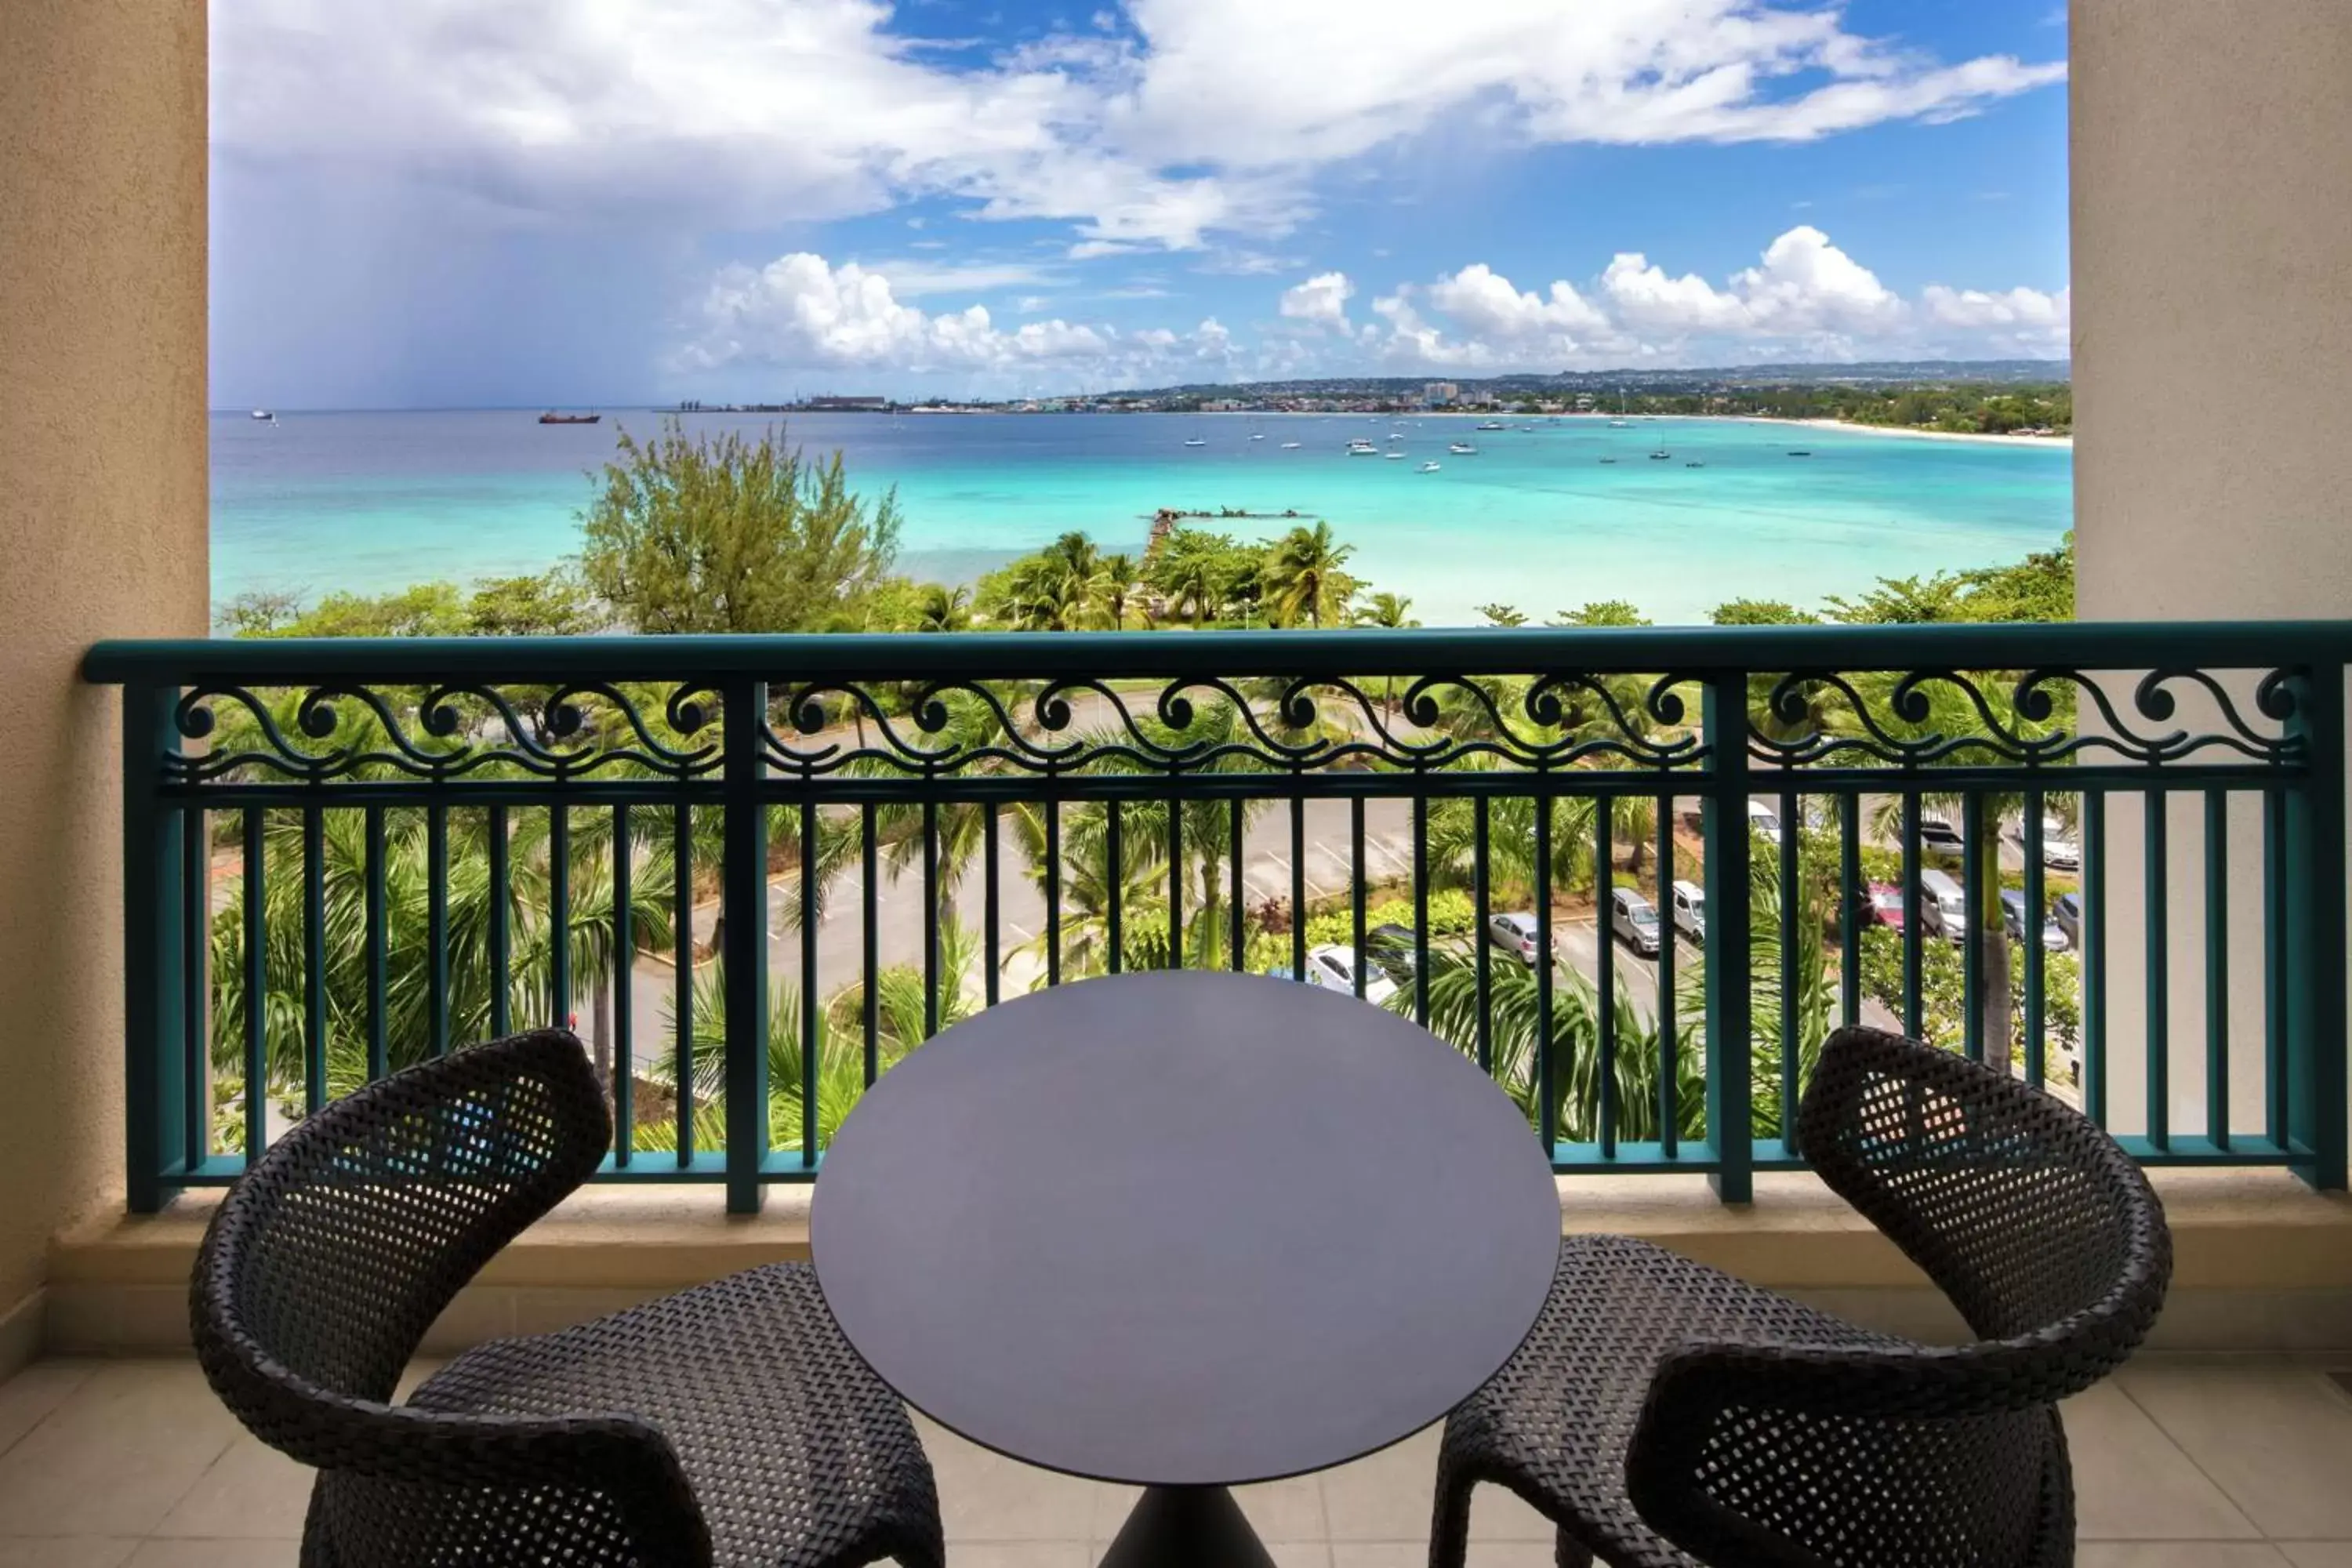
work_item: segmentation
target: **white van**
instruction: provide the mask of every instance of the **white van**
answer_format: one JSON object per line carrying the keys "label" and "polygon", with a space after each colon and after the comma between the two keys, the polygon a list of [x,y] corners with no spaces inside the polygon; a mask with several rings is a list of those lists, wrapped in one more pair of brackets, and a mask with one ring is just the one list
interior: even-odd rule
{"label": "white van", "polygon": [[1675,929],[1695,942],[1704,943],[1706,935],[1706,898],[1703,889],[1689,881],[1677,879],[1671,886],[1671,915]]}
{"label": "white van", "polygon": [[1940,869],[1929,868],[1920,872],[1920,885],[1923,929],[1937,933],[1955,942],[1965,941],[1969,931],[1969,917],[1963,889],[1954,878]]}
{"label": "white van", "polygon": [[1767,843],[1776,848],[1781,845],[1783,828],[1778,814],[1772,807],[1751,798],[1747,804],[1747,815],[1751,829],[1764,838]]}

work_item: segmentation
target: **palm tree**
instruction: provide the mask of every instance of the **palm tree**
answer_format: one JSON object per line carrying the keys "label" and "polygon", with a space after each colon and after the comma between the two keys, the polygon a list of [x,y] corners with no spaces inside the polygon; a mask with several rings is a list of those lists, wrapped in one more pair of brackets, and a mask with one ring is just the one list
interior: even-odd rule
{"label": "palm tree", "polygon": [[1265,574],[1276,612],[1282,620],[1294,625],[1303,618],[1317,627],[1342,618],[1358,584],[1341,569],[1353,553],[1353,546],[1339,544],[1328,521],[1318,521],[1311,529],[1300,524],[1275,543],[1269,553]]}
{"label": "palm tree", "polygon": [[1225,581],[1217,553],[1208,549],[1178,547],[1170,550],[1156,572],[1161,592],[1167,596],[1171,605],[1187,610],[1196,630],[1223,608]]}
{"label": "palm tree", "polygon": [[1123,552],[1103,557],[1097,580],[1100,612],[1108,618],[1112,629],[1123,631],[1125,614],[1133,598],[1139,574],[1137,565],[1129,554]]}
{"label": "palm tree", "polygon": [[930,584],[925,586],[918,602],[914,630],[919,633],[939,633],[962,631],[969,628],[971,618],[971,595],[968,588]]}
{"label": "palm tree", "polygon": [[1354,625],[1366,627],[1394,629],[1416,627],[1423,624],[1417,619],[1410,617],[1412,599],[1387,591],[1373,594],[1368,604],[1356,611],[1352,618]]}
{"label": "palm tree", "polygon": [[[815,1039],[819,1145],[827,1144],[864,1092],[864,986],[861,983],[840,989],[818,1009]],[[690,1041],[692,1115],[698,1146],[719,1149],[725,1142],[724,1100],[728,1022],[724,963],[714,962],[698,968],[693,980],[694,1024]],[[771,1148],[795,1152],[802,1146],[806,1087],[801,994],[795,986],[778,985],[771,993],[767,1038]],[[925,1042],[924,975],[913,966],[889,966],[875,976],[877,1077]],[[942,973],[952,982],[943,988],[939,1022],[942,1029],[971,1014],[969,982],[978,938],[961,925],[941,930]],[[635,1148],[667,1151],[676,1148],[675,1120],[652,1120],[636,1129]],[[676,1088],[675,1063],[667,1057],[648,1066],[650,1078]],[[676,1032],[675,998],[665,1003],[665,1026]]]}
{"label": "palm tree", "polygon": [[[1066,979],[1107,972],[1110,952],[1110,912],[1115,900],[1124,921],[1166,923],[1164,815],[1157,833],[1149,820],[1138,821],[1139,807],[1122,806],[1119,866],[1110,864],[1108,805],[1084,802],[1064,811],[1059,826],[1061,860],[1057,866],[1047,858],[1045,807],[1025,803],[1013,809],[1016,837],[1025,854],[1032,879],[1044,889],[1049,877],[1059,879],[1059,970]],[[1044,958],[1052,932],[1043,931],[1015,952]]]}
{"label": "palm tree", "polygon": [[[628,930],[618,931],[612,871],[613,820],[610,812],[574,809],[570,816],[567,945],[572,996],[551,996],[555,940],[551,916],[551,819],[547,809],[517,807],[508,822],[509,1009],[515,1023],[567,1022],[580,994],[600,995],[621,963],[672,942],[674,884],[668,811],[646,806],[631,813],[633,889]],[[369,1077],[371,957],[365,942],[368,860],[366,815],[354,808],[322,812],[327,1094],[349,1093]],[[302,815],[269,813],[262,832],[265,1080],[258,1090],[289,1102],[300,1100],[305,1068],[308,963]],[[384,812],[384,1028],[387,1065],[395,1069],[425,1058],[433,1049],[429,831],[424,809],[401,807]],[[490,927],[498,902],[490,876],[488,813],[453,810],[447,817],[446,1030],[452,1046],[487,1038],[495,1021]],[[241,1082],[247,1010],[244,894],[241,880],[214,919],[210,939],[211,1049],[216,1075]]]}
{"label": "palm tree", "polygon": [[[1602,1076],[1600,1071],[1600,997],[1592,983],[1574,972],[1556,971],[1549,1047],[1559,1134],[1569,1141],[1597,1141],[1601,1130]],[[1515,963],[1489,964],[1487,1020],[1494,1076],[1534,1126],[1539,1124],[1540,1082],[1538,1063],[1538,980],[1535,971]],[[1654,1141],[1660,1134],[1658,1084],[1664,1057],[1656,1020],[1637,1009],[1621,986],[1613,1001],[1614,1135],[1628,1142]],[[1431,1030],[1468,1055],[1475,1051],[1479,1017],[1475,956],[1460,944],[1447,943],[1431,950],[1428,990]],[[1695,1139],[1705,1131],[1705,1079],[1698,1016],[1685,1010],[1673,1039],[1676,1135]],[[1402,1013],[1413,1005],[1409,992],[1401,991],[1387,1005]]]}

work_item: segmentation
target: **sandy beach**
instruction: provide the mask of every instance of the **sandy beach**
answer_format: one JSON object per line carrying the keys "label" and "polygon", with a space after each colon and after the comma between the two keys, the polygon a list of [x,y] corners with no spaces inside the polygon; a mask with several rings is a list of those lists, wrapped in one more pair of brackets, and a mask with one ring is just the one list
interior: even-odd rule
{"label": "sandy beach", "polygon": [[2072,435],[2045,437],[1953,432],[1863,424],[1823,418],[1798,420],[1775,419],[1763,416],[1730,416],[1748,423],[1784,426],[1952,442],[2066,448],[2071,450]]}

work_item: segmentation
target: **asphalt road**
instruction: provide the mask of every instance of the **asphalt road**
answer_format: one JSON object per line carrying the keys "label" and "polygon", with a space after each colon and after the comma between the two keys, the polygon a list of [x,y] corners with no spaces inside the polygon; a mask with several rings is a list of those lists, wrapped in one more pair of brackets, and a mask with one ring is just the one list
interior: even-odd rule
{"label": "asphalt road", "polygon": [[[1042,958],[1018,951],[1037,938],[1045,925],[1044,899],[1008,834],[1000,842],[1001,951],[1007,956],[1000,994],[1012,996],[1026,990],[1043,967]],[[861,870],[854,867],[833,884],[816,932],[818,994],[828,997],[864,976]],[[885,868],[874,893],[877,961],[880,966],[921,965],[927,918],[918,874],[895,877]],[[1309,900],[1346,891],[1354,875],[1348,805],[1318,799],[1305,805],[1305,880]],[[1258,813],[1244,840],[1244,883],[1249,902],[1291,896],[1292,867],[1289,812],[1279,803]],[[674,971],[667,963],[641,958],[634,985],[633,1049],[640,1064],[666,1058],[674,1047],[667,1016]],[[1411,805],[1397,799],[1367,803],[1365,858],[1370,879],[1402,884],[1411,869]],[[771,985],[798,986],[803,958],[802,935],[783,923],[794,882],[785,878],[770,884]],[[1559,961],[1590,979],[1598,979],[1599,935],[1590,918],[1560,921],[1554,930]],[[1615,951],[1615,974],[1638,1006],[1655,1008],[1658,964],[1619,942]],[[979,926],[984,875],[975,862],[956,891],[954,917],[968,927]],[[697,910],[696,928],[707,938],[717,911],[714,904]],[[1866,1019],[1890,1025],[1874,1004],[1865,1004]],[[968,984],[977,996],[982,983],[977,963]],[[1678,962],[1690,955],[1687,942],[1678,945]],[[1513,962],[1498,950],[1496,963]]]}

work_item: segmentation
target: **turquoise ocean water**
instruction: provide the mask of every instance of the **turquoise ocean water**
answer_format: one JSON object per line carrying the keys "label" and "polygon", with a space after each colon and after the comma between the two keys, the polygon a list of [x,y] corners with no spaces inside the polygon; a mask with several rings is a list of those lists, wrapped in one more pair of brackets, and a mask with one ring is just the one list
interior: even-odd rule
{"label": "turquoise ocean water", "polygon": [[[1375,586],[1408,595],[1427,624],[1467,623],[1484,602],[1513,603],[1535,619],[1594,598],[1628,598],[1660,623],[1703,621],[1709,606],[1732,596],[1785,598],[1801,605],[1865,587],[1875,578],[1991,564],[2055,542],[2072,521],[2071,455],[2066,449],[1940,441],[1729,420],[1638,419],[1622,430],[1586,416],[1480,433],[1463,416],[805,416],[790,421],[790,437],[814,452],[841,448],[861,489],[896,486],[905,516],[901,566],[914,574],[963,580],[1071,529],[1085,529],[1108,549],[1140,549],[1155,509],[1234,509],[1327,518],[1357,552],[1351,567]],[[540,426],[531,412],[284,414],[274,425],[225,414],[212,424],[212,566],[215,601],[254,589],[380,592],[434,578],[458,580],[542,570],[577,550],[577,517],[620,428],[649,433],[660,416],[624,410],[594,426]],[[758,416],[688,416],[688,428],[758,430],[776,421]],[[1358,436],[1409,455],[1401,462],[1345,454]],[[1278,531],[1286,522],[1235,521],[1210,524],[1245,537]],[[1450,454],[1452,441],[1475,442],[1477,456]]]}

